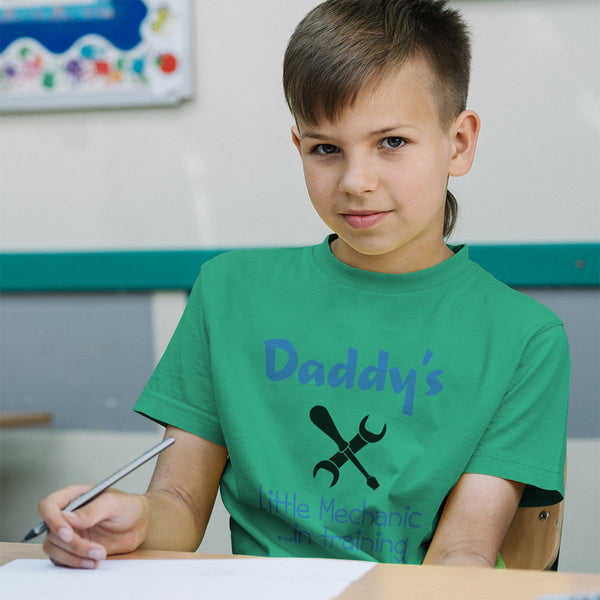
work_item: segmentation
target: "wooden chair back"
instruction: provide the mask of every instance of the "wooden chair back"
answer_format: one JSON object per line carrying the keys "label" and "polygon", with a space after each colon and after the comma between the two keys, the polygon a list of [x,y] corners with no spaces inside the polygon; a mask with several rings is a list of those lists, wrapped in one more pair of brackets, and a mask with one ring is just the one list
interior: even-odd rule
{"label": "wooden chair back", "polygon": [[520,507],[517,511],[502,544],[500,554],[508,568],[543,570],[549,569],[554,565],[559,553],[564,507],[564,500],[559,503],[551,506],[541,507]]}
{"label": "wooden chair back", "polygon": [[[500,548],[500,554],[508,568],[540,570],[556,569],[557,562],[560,546],[564,508],[564,499],[559,503],[554,505],[542,507],[519,507]],[[565,460],[564,474],[565,488],[566,483],[567,464]]]}

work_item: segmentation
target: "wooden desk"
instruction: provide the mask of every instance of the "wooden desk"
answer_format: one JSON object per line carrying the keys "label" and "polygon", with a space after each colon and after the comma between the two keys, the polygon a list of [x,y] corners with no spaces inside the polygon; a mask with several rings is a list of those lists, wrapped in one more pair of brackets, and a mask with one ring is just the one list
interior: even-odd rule
{"label": "wooden desk", "polygon": [[[535,600],[543,595],[582,592],[600,593],[600,575],[594,575],[516,570],[494,570],[405,565],[377,564],[372,570],[342,593],[337,600],[529,600]],[[31,544],[0,543],[0,565],[18,558],[44,558],[41,545]],[[114,557],[110,559],[188,559],[233,558],[229,556],[180,552],[137,551],[130,554]]]}
{"label": "wooden desk", "polygon": [[52,420],[52,415],[47,412],[0,412],[0,428],[6,428],[29,427],[49,424]]}

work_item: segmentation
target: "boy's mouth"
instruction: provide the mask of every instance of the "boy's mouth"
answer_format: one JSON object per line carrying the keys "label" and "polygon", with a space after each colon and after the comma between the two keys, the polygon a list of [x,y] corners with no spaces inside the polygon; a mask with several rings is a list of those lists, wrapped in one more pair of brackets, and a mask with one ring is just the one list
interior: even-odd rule
{"label": "boy's mouth", "polygon": [[354,229],[365,229],[373,226],[377,224],[385,218],[389,211],[358,211],[356,212],[352,212],[342,213],[342,216],[349,226]]}

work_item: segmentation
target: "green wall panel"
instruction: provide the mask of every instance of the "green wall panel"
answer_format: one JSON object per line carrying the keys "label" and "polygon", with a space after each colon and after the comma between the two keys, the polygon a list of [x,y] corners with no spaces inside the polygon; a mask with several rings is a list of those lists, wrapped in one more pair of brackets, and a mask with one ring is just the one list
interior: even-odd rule
{"label": "green wall panel", "polygon": [[[131,251],[0,253],[0,292],[128,291],[180,289],[191,289],[202,263],[227,250],[139,250]],[[579,244],[479,245],[469,246],[470,257],[510,286],[548,287],[600,286],[600,243]]]}

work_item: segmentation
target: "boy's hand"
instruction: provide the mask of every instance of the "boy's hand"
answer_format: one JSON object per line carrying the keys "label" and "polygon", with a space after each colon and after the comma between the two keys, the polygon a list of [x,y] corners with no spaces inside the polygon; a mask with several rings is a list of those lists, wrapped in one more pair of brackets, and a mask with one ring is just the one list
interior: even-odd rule
{"label": "boy's hand", "polygon": [[64,507],[91,487],[81,485],[69,486],[50,495],[39,503],[39,512],[49,529],[42,548],[55,564],[79,568],[93,568],[108,555],[130,552],[142,546],[157,550],[194,551],[200,543],[210,516],[222,474],[228,458],[227,449],[188,432],[169,426],[165,435],[175,437],[176,443],[171,450],[159,456],[148,492],[144,495],[130,494],[110,489],[101,494],[88,504],[71,513],[64,512]]}
{"label": "boy's hand", "polygon": [[42,548],[54,564],[78,568],[95,568],[107,555],[130,552],[136,549],[143,541],[147,533],[149,517],[149,508],[147,499],[143,496],[121,492],[114,490],[108,490],[83,507],[74,512],[65,512],[61,509],[92,486],[76,485],[64,488],[50,495],[40,502],[38,509],[49,529]]}

